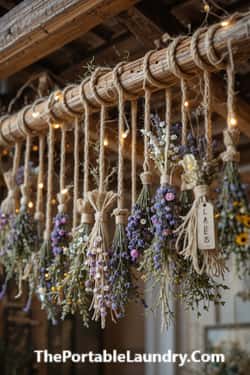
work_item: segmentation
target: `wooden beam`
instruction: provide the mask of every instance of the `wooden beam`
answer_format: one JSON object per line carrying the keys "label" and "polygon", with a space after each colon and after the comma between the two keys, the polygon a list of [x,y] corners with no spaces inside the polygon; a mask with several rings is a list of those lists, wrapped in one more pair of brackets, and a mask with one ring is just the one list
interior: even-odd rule
{"label": "wooden beam", "polygon": [[163,33],[161,29],[152,21],[141,12],[141,11],[134,7],[132,7],[127,11],[120,14],[118,18],[121,23],[127,27],[127,28],[136,38],[143,46],[150,49],[155,47],[154,41],[160,38]]}
{"label": "wooden beam", "polygon": [[[231,39],[235,63],[248,57],[250,50],[250,35],[247,27],[250,23],[250,13],[248,15],[236,21],[227,27],[220,27],[215,34],[213,40],[213,44],[219,56],[226,54],[228,50],[228,40]],[[143,94],[144,70],[144,58],[125,64],[120,75],[120,79],[125,90],[132,92],[139,96]],[[150,70],[155,79],[163,81],[168,87],[174,85],[179,81],[169,68],[167,56],[167,48],[152,53],[149,63]],[[193,60],[190,48],[191,37],[187,37],[186,39],[180,42],[176,51],[176,59],[181,69],[193,77],[199,73]],[[97,82],[96,87],[97,92],[104,100],[109,101],[111,106],[117,105],[117,93],[114,84],[113,73],[111,72],[100,77]],[[2,133],[10,142],[12,137],[19,138],[23,137],[18,125],[18,113],[10,116],[2,121]],[[25,116],[25,120],[30,128],[37,132],[47,127],[46,116],[36,117],[32,117],[32,109],[27,109]],[[81,100],[79,86],[68,90],[66,97],[66,101],[71,108],[76,111],[83,111],[82,101]],[[64,121],[69,117],[63,105],[60,100],[53,105],[53,111],[57,117]],[[95,95],[89,82],[84,87],[86,97],[90,104],[97,107],[96,112],[99,107]],[[207,46],[205,38],[205,32],[199,38],[198,45],[200,54],[204,60],[208,63],[207,56]],[[45,98],[43,103],[37,105],[36,110],[45,115],[47,110],[47,99]],[[241,130],[250,135],[248,128],[239,123]]]}
{"label": "wooden beam", "polygon": [[35,0],[31,2],[30,0],[24,0],[1,18],[0,29],[0,79],[7,77],[56,50],[73,40],[84,34],[107,19],[127,9],[140,0]]}
{"label": "wooden beam", "polygon": [[12,9],[16,5],[15,1],[11,0],[0,0],[0,6],[5,9],[8,10]]}

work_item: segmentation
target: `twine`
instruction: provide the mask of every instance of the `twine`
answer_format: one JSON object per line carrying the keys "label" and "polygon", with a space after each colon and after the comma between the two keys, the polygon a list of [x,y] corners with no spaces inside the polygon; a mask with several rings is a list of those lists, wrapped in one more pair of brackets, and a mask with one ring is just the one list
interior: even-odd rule
{"label": "twine", "polygon": [[227,117],[228,123],[228,127],[230,127],[230,119],[235,118],[234,99],[235,93],[234,89],[235,77],[235,72],[234,61],[233,57],[231,40],[229,40],[228,43],[229,63],[228,61],[226,72],[227,70],[227,109],[228,113]]}
{"label": "twine", "polygon": [[89,132],[90,126],[90,108],[92,108],[91,104],[87,99],[85,92],[85,84],[91,80],[88,76],[87,78],[82,81],[79,88],[80,92],[80,97],[84,110],[84,165],[83,188],[83,199],[77,199],[77,209],[81,216],[81,223],[90,224],[94,224],[93,208],[89,202],[87,195],[89,188],[89,172],[90,166],[89,160],[90,130]]}
{"label": "twine", "polygon": [[[45,241],[49,241],[50,236],[50,232],[52,224],[52,208],[51,203],[53,191],[53,181],[54,159],[55,137],[55,132],[53,126],[51,122],[51,118],[49,117],[49,124],[48,145],[48,165],[47,186],[47,194],[46,215],[46,221],[44,237]],[[53,97],[54,94],[52,93],[49,98],[48,102],[48,113],[50,117],[51,114],[51,108],[50,108]],[[53,118],[53,113],[52,115],[52,120]]]}
{"label": "twine", "polygon": [[187,37],[183,36],[179,36],[172,41],[167,50],[167,55],[168,67],[171,73],[180,79],[184,79],[188,80],[188,79],[192,78],[192,74],[190,74],[184,71],[179,64],[176,57],[176,52],[177,48],[181,42],[187,39]]}
{"label": "twine", "polygon": [[0,122],[0,144],[1,142],[4,146],[9,147],[11,145],[11,141],[8,140],[4,135],[2,129],[4,121],[8,118],[9,118],[9,115],[5,115],[1,117]]}
{"label": "twine", "polygon": [[207,27],[203,27],[196,30],[191,39],[190,49],[191,55],[193,59],[196,66],[202,71],[213,71],[214,69],[214,67],[207,63],[202,57],[200,53],[198,44],[199,40],[200,37],[202,33],[207,32]]}
{"label": "twine", "polygon": [[40,221],[40,222],[44,220],[43,207],[43,194],[44,174],[44,163],[45,143],[45,136],[46,135],[42,134],[39,137],[39,169],[37,183],[37,194],[36,205],[35,220]]}
{"label": "twine", "polygon": [[131,120],[132,136],[131,157],[131,181],[132,187],[131,185],[132,195],[132,206],[133,208],[136,202],[136,196],[137,192],[136,187],[136,181],[137,161],[137,153],[136,155],[137,147],[137,121],[138,105],[137,100],[133,100],[131,103]]}
{"label": "twine", "polygon": [[204,110],[204,123],[205,129],[206,147],[207,145],[206,153],[206,157],[209,162],[212,158],[212,121],[211,100],[212,99],[211,92],[211,75],[208,71],[204,71],[204,104],[203,102]]}
{"label": "twine", "polygon": [[67,85],[62,92],[62,102],[61,102],[64,112],[71,117],[73,117],[81,115],[82,111],[73,110],[69,105],[67,101],[66,96],[68,92],[69,91],[76,88],[78,86],[76,85]]}
{"label": "twine", "polygon": [[30,159],[32,140],[32,135],[33,131],[32,130],[28,125],[25,119],[25,116],[26,112],[33,106],[26,106],[19,112],[18,117],[17,125],[19,130],[26,138],[25,156],[24,159],[24,182],[22,186],[21,187],[22,196],[21,201],[21,209],[25,209],[26,206],[28,202],[29,188],[29,181]]}
{"label": "twine", "polygon": [[58,195],[57,194],[58,204],[58,212],[63,213],[65,209],[65,205],[68,199],[68,195],[66,189],[65,190],[66,184],[65,186],[66,172],[66,133],[67,131],[65,125],[61,125],[61,140],[60,161],[60,174],[59,181],[60,191]]}
{"label": "twine", "polygon": [[106,106],[110,105],[109,101],[103,99],[99,94],[97,90],[97,81],[100,76],[110,71],[110,69],[108,68],[102,68],[100,67],[95,70],[90,79],[90,83],[94,98],[101,107],[100,116],[100,138],[99,161],[99,191],[101,194],[104,190],[105,186],[105,180],[104,176],[105,172],[105,155],[104,144],[105,132],[106,110]]}
{"label": "twine", "polygon": [[224,69],[225,65],[223,61],[226,55],[219,56],[216,50],[215,49],[213,41],[214,40],[214,36],[218,29],[222,27],[220,23],[219,24],[215,24],[209,27],[205,35],[205,42],[207,54],[207,58],[210,64],[216,68],[218,70]]}
{"label": "twine", "polygon": [[73,203],[73,229],[74,231],[77,225],[78,214],[77,201],[79,193],[79,168],[80,164],[79,157],[79,127],[80,129],[79,121],[80,121],[78,117],[75,118],[74,137],[74,182]]}

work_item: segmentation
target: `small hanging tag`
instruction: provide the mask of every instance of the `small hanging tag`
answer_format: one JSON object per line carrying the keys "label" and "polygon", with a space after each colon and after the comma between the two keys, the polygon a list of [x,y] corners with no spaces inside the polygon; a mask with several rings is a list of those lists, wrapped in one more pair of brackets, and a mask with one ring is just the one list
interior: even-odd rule
{"label": "small hanging tag", "polygon": [[198,248],[201,250],[210,250],[215,249],[215,233],[214,212],[214,208],[212,204],[208,202],[202,202],[198,207],[198,225],[197,229],[198,243]]}

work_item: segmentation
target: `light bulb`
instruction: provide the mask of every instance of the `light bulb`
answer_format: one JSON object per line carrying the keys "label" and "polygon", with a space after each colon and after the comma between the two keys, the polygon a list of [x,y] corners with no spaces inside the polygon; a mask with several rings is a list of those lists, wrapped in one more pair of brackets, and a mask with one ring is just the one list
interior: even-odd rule
{"label": "light bulb", "polygon": [[7,156],[9,152],[8,149],[3,149],[2,154],[2,155]]}
{"label": "light bulb", "polygon": [[36,145],[35,144],[32,148],[32,150],[36,152],[37,150],[38,152],[38,146]]}
{"label": "light bulb", "polygon": [[43,183],[39,183],[38,186],[40,189],[43,189],[44,185]]}
{"label": "light bulb", "polygon": [[225,27],[229,25],[229,21],[227,20],[225,20],[221,22],[221,26],[224,27]]}
{"label": "light bulb", "polygon": [[56,203],[56,199],[54,197],[51,201],[52,205],[55,205]]}
{"label": "light bulb", "polygon": [[186,102],[185,100],[184,105],[186,108],[189,106],[189,102],[187,101]]}
{"label": "light bulb", "polygon": [[52,125],[54,129],[59,129],[60,128],[60,124],[56,123],[55,123]]}
{"label": "light bulb", "polygon": [[208,3],[205,3],[204,6],[204,10],[207,14],[210,10],[210,7]]}
{"label": "light bulb", "polygon": [[40,114],[39,112],[32,112],[32,117],[34,118],[38,118]]}
{"label": "light bulb", "polygon": [[107,147],[109,143],[108,140],[109,139],[104,139],[104,146]]}
{"label": "light bulb", "polygon": [[55,101],[59,101],[62,97],[62,93],[59,91],[57,91],[54,96]]}
{"label": "light bulb", "polygon": [[64,189],[60,192],[64,195],[66,195],[68,193],[68,189],[66,188]]}
{"label": "light bulb", "polygon": [[35,207],[34,206],[34,203],[31,201],[28,202],[28,207],[31,208]]}
{"label": "light bulb", "polygon": [[232,126],[236,126],[237,124],[237,119],[235,117],[231,117],[229,120],[229,125]]}

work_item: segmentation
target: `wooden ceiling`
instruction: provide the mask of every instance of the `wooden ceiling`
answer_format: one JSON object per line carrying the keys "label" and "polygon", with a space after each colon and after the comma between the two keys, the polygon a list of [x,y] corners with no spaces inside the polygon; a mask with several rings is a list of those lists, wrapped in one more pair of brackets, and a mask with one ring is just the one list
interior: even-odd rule
{"label": "wooden ceiling", "polygon": [[[204,0],[198,0],[141,0],[136,1],[122,0],[123,8],[121,12],[111,7],[113,13],[101,15],[91,28],[86,26],[87,18],[94,15],[90,12],[81,19],[82,26],[78,28],[74,38],[68,37],[64,39],[63,45],[54,43],[52,48],[44,49],[44,39],[39,42],[35,41],[31,47],[33,56],[30,60],[32,62],[22,69],[23,63],[17,54],[17,60],[13,60],[10,64],[17,63],[14,67],[15,73],[6,75],[0,82],[0,100],[1,112],[5,112],[8,104],[21,86],[29,79],[45,71],[52,80],[62,87],[68,83],[78,81],[95,65],[113,66],[120,60],[133,60],[143,55],[146,51],[164,43],[164,38],[190,33],[203,24],[205,20],[210,24],[216,22],[219,18],[236,11],[244,11],[250,6],[247,1],[237,0],[222,0],[218,1],[206,0],[210,5],[210,11],[207,17],[204,8]],[[7,18],[12,19],[11,15],[20,16],[20,12],[15,11],[21,9],[31,12],[27,7],[37,3],[41,4],[52,3],[58,4],[63,3],[83,3],[76,0],[65,1],[61,0],[44,1],[16,0],[0,0],[0,30],[6,31]],[[237,89],[239,98],[248,106],[250,95],[250,60],[237,68]],[[14,39],[15,29],[10,29],[10,38]],[[0,44],[0,61],[5,47]],[[80,22],[76,16],[72,16],[71,22]],[[220,112],[213,116],[221,122]],[[107,6],[108,1],[99,1],[100,5]],[[19,105],[23,105],[22,101],[17,102],[17,106],[12,109],[17,110]],[[247,142],[244,138],[244,148]],[[115,0],[109,2],[115,4]],[[20,43],[16,35],[17,43]],[[220,78],[223,80],[223,74]]]}

